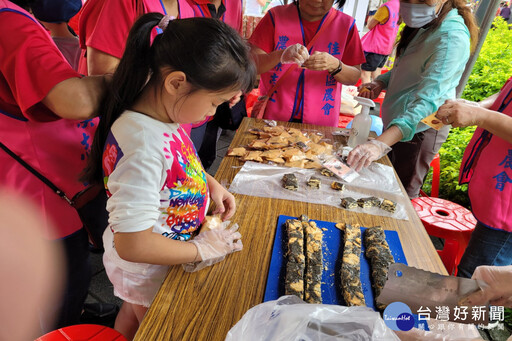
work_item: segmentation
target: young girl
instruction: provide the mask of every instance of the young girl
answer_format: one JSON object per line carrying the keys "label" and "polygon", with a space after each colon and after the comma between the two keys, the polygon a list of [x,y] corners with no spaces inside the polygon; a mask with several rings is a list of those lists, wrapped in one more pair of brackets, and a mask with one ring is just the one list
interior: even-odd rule
{"label": "young girl", "polygon": [[[235,198],[213,178],[204,171],[191,141],[180,125],[201,121],[214,114],[218,105],[227,101],[241,91],[249,91],[255,79],[255,68],[250,60],[248,48],[236,31],[219,20],[198,18],[169,21],[168,17],[158,13],[149,13],[141,17],[134,25],[129,35],[125,52],[113,77],[111,93],[102,110],[102,118],[95,137],[87,175],[90,181],[103,179],[109,196],[108,206],[110,227],[104,234],[105,251],[104,258],[105,269],[114,287],[114,294],[124,300],[114,327],[131,339],[165,276],[169,265],[195,263],[186,267],[187,271],[194,271],[222,260],[225,255],[242,249],[241,234],[232,230],[204,232],[190,241],[191,233],[197,230],[207,211],[210,197],[216,205],[216,213],[222,213],[225,220],[235,212]],[[158,25],[164,31],[151,42],[151,32]]]}

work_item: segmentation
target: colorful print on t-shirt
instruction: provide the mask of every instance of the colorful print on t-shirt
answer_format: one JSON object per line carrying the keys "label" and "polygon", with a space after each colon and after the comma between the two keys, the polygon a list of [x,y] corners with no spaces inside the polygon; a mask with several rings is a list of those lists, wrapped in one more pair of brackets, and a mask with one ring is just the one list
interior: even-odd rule
{"label": "colorful print on t-shirt", "polygon": [[177,132],[179,136],[164,133],[167,145],[164,149],[165,157],[173,160],[171,168],[167,170],[167,178],[164,186],[170,190],[169,197],[169,205],[166,211],[168,215],[166,222],[173,232],[182,234],[192,232],[198,228],[205,215],[207,196],[208,194],[206,176],[194,147],[191,141],[182,128],[179,128]]}

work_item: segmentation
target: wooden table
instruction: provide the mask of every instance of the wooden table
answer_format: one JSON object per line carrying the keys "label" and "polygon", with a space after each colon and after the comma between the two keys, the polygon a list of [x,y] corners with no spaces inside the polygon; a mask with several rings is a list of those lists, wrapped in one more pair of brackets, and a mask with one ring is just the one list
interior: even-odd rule
{"label": "wooden table", "polygon": [[[239,224],[244,246],[243,250],[228,256],[224,261],[195,273],[185,273],[180,266],[171,267],[168,275],[141,324],[135,340],[223,340],[229,330],[244,314],[250,308],[262,302],[266,283],[278,215],[298,216],[304,213],[311,219],[371,226],[379,225],[387,229],[397,231],[407,260],[409,265],[446,275],[445,269],[410,201],[406,200],[406,210],[410,220],[398,220],[388,217],[359,214],[331,206],[278,199],[261,198],[235,194],[237,205],[237,211],[231,221]],[[243,163],[236,157],[224,157],[215,177],[218,181],[230,183]],[[255,136],[247,132],[248,128],[265,126],[263,121],[245,118],[231,143],[231,147],[246,145]],[[304,129],[317,129],[325,133],[327,137],[337,140],[346,138],[330,135],[336,128],[288,123],[282,125]],[[389,159],[385,156],[380,162],[390,165]],[[401,184],[403,195],[407,196]]]}

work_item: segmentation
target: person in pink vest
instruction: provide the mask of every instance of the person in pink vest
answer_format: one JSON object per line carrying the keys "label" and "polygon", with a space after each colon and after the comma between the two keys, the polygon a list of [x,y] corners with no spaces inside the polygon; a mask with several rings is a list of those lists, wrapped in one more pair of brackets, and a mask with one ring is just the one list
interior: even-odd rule
{"label": "person in pink vest", "polygon": [[[137,18],[143,14],[153,12],[168,14],[176,18],[187,18],[194,17],[194,12],[186,0],[142,0],[138,1],[128,0],[118,0],[114,1],[104,0],[87,0],[81,11],[79,23],[79,35],[82,52],[79,67],[79,72],[85,75],[98,75],[114,72],[124,52],[125,46],[129,31]],[[158,34],[156,29],[154,35]]]}
{"label": "person in pink vest", "polygon": [[369,30],[361,39],[366,60],[361,66],[362,70],[361,75],[362,84],[367,83],[378,76],[387,59],[388,55],[391,54],[398,30],[399,12],[400,3],[399,0],[389,0],[379,8],[368,24]]}
{"label": "person in pink vest", "polygon": [[492,265],[503,266],[512,264],[512,111],[512,78],[510,78],[498,94],[478,103],[479,104],[462,100],[448,101],[440,107],[436,116],[445,124],[449,124],[455,127],[478,126],[470,142],[466,148],[461,165],[459,183],[468,183],[468,193],[471,203],[471,208],[477,222],[469,243],[458,267],[458,275],[462,277],[471,277],[476,267],[482,265]]}
{"label": "person in pink vest", "polygon": [[[259,88],[262,95],[268,94],[279,79],[278,88],[273,91],[265,109],[263,118],[285,121],[297,122],[336,127],[338,123],[340,106],[341,88],[342,84],[355,84],[360,76],[360,66],[365,60],[358,32],[353,18],[332,7],[335,0],[301,0],[287,5],[274,7],[263,17],[253,33],[250,39],[258,70],[261,75]],[[286,74],[285,73],[294,63],[300,66]],[[312,39],[316,39],[308,52],[306,47]],[[344,5],[345,0],[336,0],[336,4],[340,7]],[[329,26],[322,28],[324,23]]]}
{"label": "person in pink vest", "polygon": [[[28,11],[27,1],[14,1],[0,0],[0,110],[0,141],[7,148],[60,188],[71,198],[86,187],[78,178],[85,165],[95,128],[92,118],[99,108],[109,77],[83,77],[72,69],[45,29]],[[59,302],[51,307],[57,315],[57,322],[53,325],[50,316],[41,316],[42,333],[56,328],[79,323],[91,276],[89,260],[88,236],[75,209],[4,150],[0,150],[0,185],[22,194],[40,208],[43,218],[38,223],[38,227],[46,239],[60,242],[64,245],[65,259],[59,270],[66,276],[66,285],[60,293]]]}

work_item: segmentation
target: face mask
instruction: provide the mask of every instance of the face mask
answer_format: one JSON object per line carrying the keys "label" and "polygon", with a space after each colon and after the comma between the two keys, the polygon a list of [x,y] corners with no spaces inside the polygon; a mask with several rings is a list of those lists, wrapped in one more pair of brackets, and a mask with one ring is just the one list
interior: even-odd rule
{"label": "face mask", "polygon": [[436,5],[432,6],[425,4],[415,4],[400,2],[400,14],[402,18],[406,25],[412,28],[418,28],[423,26],[429,23],[437,17],[436,10]]}

